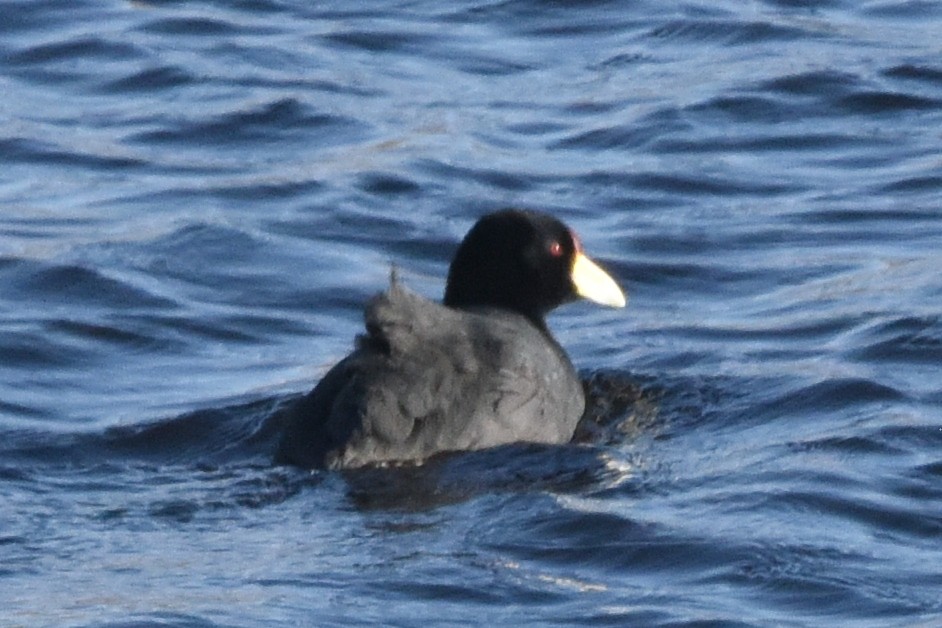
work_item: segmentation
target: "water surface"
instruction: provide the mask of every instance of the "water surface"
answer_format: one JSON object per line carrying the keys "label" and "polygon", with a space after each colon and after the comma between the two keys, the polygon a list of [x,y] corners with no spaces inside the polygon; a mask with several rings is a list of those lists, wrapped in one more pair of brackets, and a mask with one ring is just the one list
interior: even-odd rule
{"label": "water surface", "polygon": [[[933,625],[942,621],[942,281],[942,4],[927,2],[510,2],[309,3],[292,1],[60,3],[10,0],[0,12],[0,457],[0,624],[16,626],[183,625],[205,626],[502,624],[727,625]],[[552,315],[550,325],[588,381],[597,405],[577,444],[558,447],[514,446],[442,459],[419,469],[310,474],[271,464],[277,409],[305,391],[351,346],[366,298],[384,287],[393,263],[411,288],[436,298],[457,242],[479,214],[508,204],[547,209],[567,221],[631,294],[627,311],[572,304]]]}

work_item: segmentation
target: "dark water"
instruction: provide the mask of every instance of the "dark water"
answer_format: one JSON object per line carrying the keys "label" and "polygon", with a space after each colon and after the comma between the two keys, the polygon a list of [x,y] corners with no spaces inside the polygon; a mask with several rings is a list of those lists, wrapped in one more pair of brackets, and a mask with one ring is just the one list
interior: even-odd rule
{"label": "dark water", "polygon": [[[942,626],[942,3],[917,1],[511,2],[312,3],[289,0],[107,2],[6,0],[0,6],[0,624],[12,626],[187,625],[202,626],[505,624]],[[567,305],[549,321],[595,392],[595,413],[579,444],[552,448],[515,446],[440,460],[418,470],[310,475],[270,464],[277,408],[308,388],[349,348],[365,298],[383,287],[393,262],[413,289],[437,296],[455,244],[480,212],[511,204],[548,209],[568,221],[631,293],[627,311]]]}

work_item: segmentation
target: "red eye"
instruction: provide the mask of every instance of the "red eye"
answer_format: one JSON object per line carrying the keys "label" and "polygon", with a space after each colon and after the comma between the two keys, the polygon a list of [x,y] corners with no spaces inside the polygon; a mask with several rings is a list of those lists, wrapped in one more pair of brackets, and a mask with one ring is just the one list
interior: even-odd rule
{"label": "red eye", "polygon": [[561,244],[557,241],[553,241],[549,246],[549,253],[554,257],[560,257],[563,253],[563,248]]}

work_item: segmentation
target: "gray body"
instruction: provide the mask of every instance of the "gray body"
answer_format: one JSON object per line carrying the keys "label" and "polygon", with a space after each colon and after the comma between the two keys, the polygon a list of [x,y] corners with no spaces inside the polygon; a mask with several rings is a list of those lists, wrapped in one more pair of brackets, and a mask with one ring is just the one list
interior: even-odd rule
{"label": "gray body", "polygon": [[568,443],[585,408],[583,387],[568,357],[550,334],[523,315],[498,309],[458,310],[428,300],[393,282],[389,289],[372,300],[365,312],[366,334],[358,337],[355,351],[332,368],[312,391],[290,408],[277,460],[309,468],[351,468],[376,463],[420,460],[440,452],[479,449],[515,442]]}

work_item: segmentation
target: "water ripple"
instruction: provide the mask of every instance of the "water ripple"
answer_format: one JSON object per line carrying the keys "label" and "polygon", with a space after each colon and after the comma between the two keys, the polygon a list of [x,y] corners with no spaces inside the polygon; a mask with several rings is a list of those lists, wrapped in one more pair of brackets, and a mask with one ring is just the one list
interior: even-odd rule
{"label": "water ripple", "polygon": [[76,309],[92,307],[104,308],[111,311],[132,310],[136,308],[160,309],[173,307],[173,302],[125,281],[108,276],[95,269],[74,265],[51,265],[25,260],[19,260],[2,268],[1,282],[8,294],[28,303],[42,304],[46,307],[57,305]]}
{"label": "water ripple", "polygon": [[330,139],[331,135],[343,135],[360,126],[356,121],[340,116],[313,112],[296,99],[286,98],[246,110],[226,113],[210,120],[193,122],[171,129],[147,132],[135,135],[132,140],[147,143],[151,142],[195,144],[206,142],[241,143],[263,140],[274,141],[273,135],[286,135],[294,129],[315,130],[322,141]]}
{"label": "water ripple", "polygon": [[102,88],[102,92],[117,94],[139,92],[145,93],[158,92],[196,83],[197,79],[182,68],[175,66],[162,66],[158,67],[145,69],[128,76],[122,76],[106,83]]}
{"label": "water ripple", "polygon": [[96,170],[135,169],[146,165],[146,161],[132,157],[97,154],[90,152],[76,150],[79,147],[64,146],[49,142],[44,142],[23,138],[8,138],[0,141],[0,150],[5,151],[8,159],[14,163],[71,166]]}
{"label": "water ripple", "polygon": [[889,404],[907,399],[905,394],[890,386],[866,379],[842,378],[815,383],[787,393],[767,404],[763,414],[770,416],[779,416],[795,414],[803,415],[811,413],[839,410],[847,411],[851,407],[873,404]]}
{"label": "water ripple", "polygon": [[6,61],[14,65],[29,65],[53,63],[86,59],[94,61],[124,61],[141,57],[142,53],[138,47],[130,44],[113,42],[98,37],[82,36],[77,38],[66,41],[31,46],[27,49],[12,54],[7,57]]}
{"label": "water ripple", "polygon": [[[243,31],[227,20],[204,17],[169,17],[148,22],[140,30],[144,32],[165,35],[176,35],[204,37],[209,36],[223,36],[239,33]],[[255,28],[252,32],[258,32]]]}
{"label": "water ripple", "polygon": [[904,317],[879,324],[867,330],[863,337],[858,342],[858,347],[852,354],[854,358],[864,361],[880,361],[885,362],[938,364],[942,358],[942,320],[938,317]]}
{"label": "water ripple", "polygon": [[686,19],[668,22],[652,30],[648,35],[653,38],[673,43],[679,42],[694,43],[708,42],[739,46],[776,40],[789,41],[801,39],[807,35],[806,31],[797,27],[759,21],[753,22],[738,20],[706,20]]}

